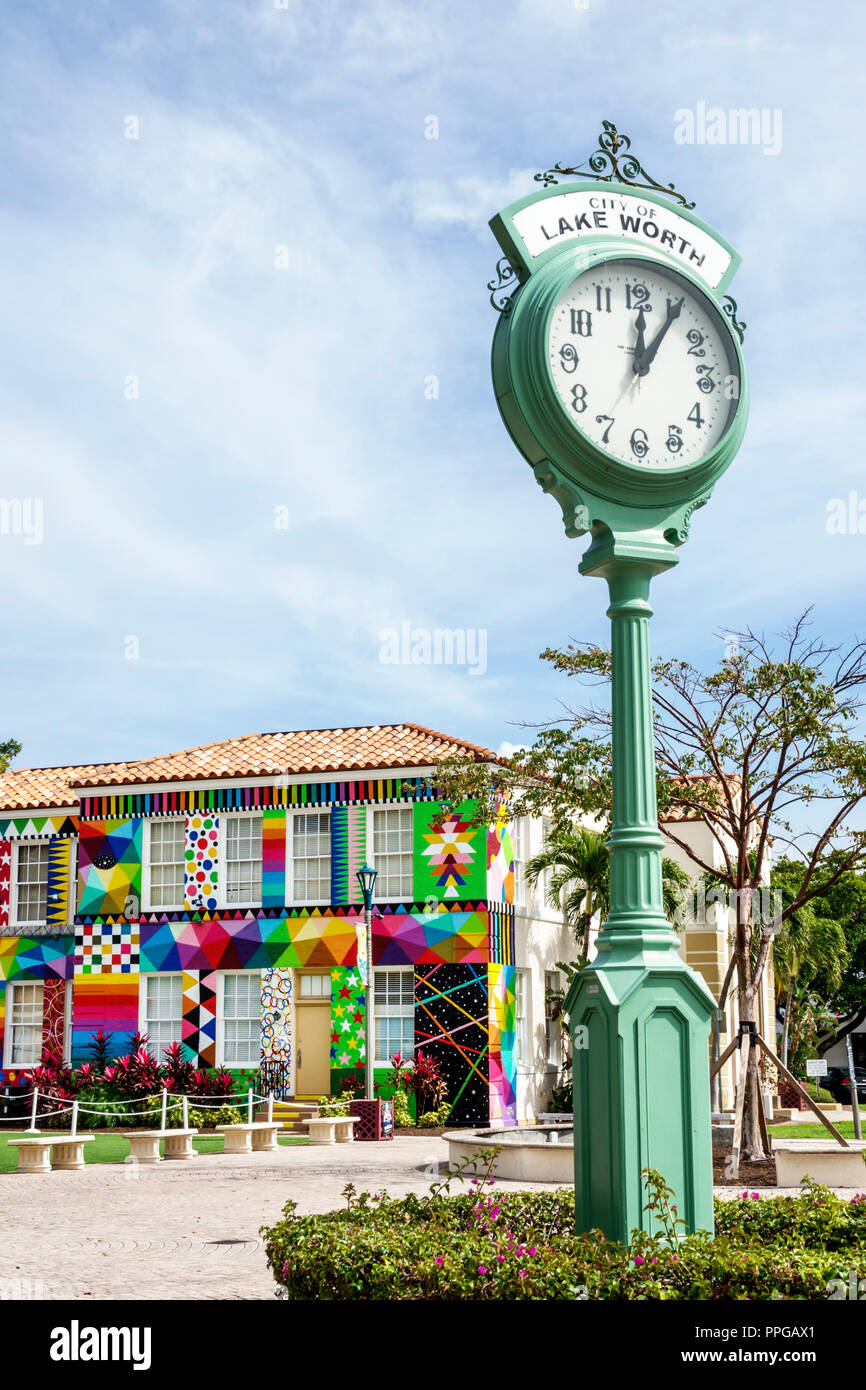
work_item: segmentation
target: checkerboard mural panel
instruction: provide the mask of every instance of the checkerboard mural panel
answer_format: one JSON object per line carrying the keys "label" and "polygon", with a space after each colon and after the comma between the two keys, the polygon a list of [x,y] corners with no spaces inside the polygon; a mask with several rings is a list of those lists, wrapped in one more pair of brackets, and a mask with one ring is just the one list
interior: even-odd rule
{"label": "checkerboard mural panel", "polygon": [[139,969],[139,927],[137,923],[122,922],[104,923],[76,924],[74,970],[75,975],[124,974],[137,973]]}

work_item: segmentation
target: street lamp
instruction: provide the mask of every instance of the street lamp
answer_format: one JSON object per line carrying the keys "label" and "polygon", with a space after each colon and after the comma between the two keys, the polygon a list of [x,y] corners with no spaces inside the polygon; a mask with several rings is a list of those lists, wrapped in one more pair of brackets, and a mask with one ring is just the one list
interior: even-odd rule
{"label": "street lamp", "polygon": [[365,1099],[374,1100],[374,1023],[373,1002],[374,996],[372,934],[372,899],[377,870],[365,863],[363,867],[355,872],[363,896],[365,915],[366,996],[365,1027]]}

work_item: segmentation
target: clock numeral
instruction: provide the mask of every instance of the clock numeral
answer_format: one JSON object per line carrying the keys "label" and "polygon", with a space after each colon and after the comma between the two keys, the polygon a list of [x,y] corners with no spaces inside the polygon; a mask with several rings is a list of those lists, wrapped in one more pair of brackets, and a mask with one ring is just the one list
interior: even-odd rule
{"label": "clock numeral", "polygon": [[583,413],[587,407],[587,388],[581,384],[577,383],[572,388],[572,407],[576,413]]}
{"label": "clock numeral", "polygon": [[[607,287],[603,289],[600,285],[595,285],[596,293],[597,311],[600,312],[604,311],[610,313],[611,311],[611,289]],[[601,300],[604,295],[604,304]]]}
{"label": "clock numeral", "polygon": [[565,344],[560,349],[560,357],[563,370],[568,373],[573,373],[576,369],[579,363],[579,359],[577,351],[572,344]]}
{"label": "clock numeral", "polygon": [[627,309],[643,307],[647,311],[651,311],[652,306],[649,302],[649,290],[645,283],[639,281],[632,284],[627,282],[625,286],[626,302]]}
{"label": "clock numeral", "polygon": [[642,459],[647,453],[649,448],[648,443],[648,437],[646,431],[640,428],[636,428],[633,432],[630,439],[630,446],[635,456]]}
{"label": "clock numeral", "polygon": [[696,370],[699,375],[697,384],[702,393],[709,394],[715,389],[716,383],[711,374],[712,369],[710,365],[705,364],[701,364],[697,366]]}
{"label": "clock numeral", "polygon": [[615,418],[604,415],[596,415],[596,423],[601,424],[604,420],[609,422],[602,436],[602,444],[607,445],[611,429],[615,422]]}
{"label": "clock numeral", "polygon": [[702,347],[704,340],[704,335],[695,329],[691,329],[686,335],[687,339],[692,345],[688,350],[688,355],[693,355],[697,357],[701,357],[705,356],[705,351]]}
{"label": "clock numeral", "polygon": [[678,453],[683,446],[682,432],[682,428],[675,425],[668,425],[669,433],[665,443],[669,452],[674,453]]}
{"label": "clock numeral", "polygon": [[572,308],[570,311],[571,319],[571,333],[580,336],[590,337],[592,332],[592,316],[591,311],[580,309],[576,310]]}
{"label": "clock numeral", "polygon": [[700,410],[699,402],[695,402],[692,411],[689,412],[687,419],[693,422],[696,428],[700,429],[704,425],[704,420]]}

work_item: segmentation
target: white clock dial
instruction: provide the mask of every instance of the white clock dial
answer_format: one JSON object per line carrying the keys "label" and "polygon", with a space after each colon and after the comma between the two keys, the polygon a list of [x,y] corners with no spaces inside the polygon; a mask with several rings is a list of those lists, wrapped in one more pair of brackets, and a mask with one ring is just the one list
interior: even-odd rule
{"label": "white clock dial", "polygon": [[555,386],[572,422],[603,451],[612,457],[656,471],[680,467],[700,461],[722,439],[736,414],[740,385],[736,353],[722,315],[712,302],[686,278],[658,263],[623,258],[607,260],[577,276],[563,292],[554,309],[549,330],[548,355]]}

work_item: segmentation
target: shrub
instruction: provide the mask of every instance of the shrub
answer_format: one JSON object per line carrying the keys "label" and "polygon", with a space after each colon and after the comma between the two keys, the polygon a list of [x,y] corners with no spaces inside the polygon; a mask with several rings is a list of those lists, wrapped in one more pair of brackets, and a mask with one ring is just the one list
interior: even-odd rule
{"label": "shrub", "polygon": [[847,1202],[814,1185],[799,1197],[716,1201],[717,1234],[680,1235],[669,1191],[657,1174],[646,1173],[649,1203],[660,1229],[657,1235],[635,1232],[627,1248],[606,1240],[600,1232],[575,1233],[572,1194],[567,1188],[548,1193],[514,1192],[494,1197],[488,1185],[488,1176],[472,1179],[471,1192],[450,1196],[454,1174],[424,1197],[412,1194],[398,1201],[345,1188],[346,1209],[298,1218],[293,1201],[286,1204],[282,1222],[262,1230],[270,1269],[290,1299],[531,1300],[566,1299],[666,1300],[827,1299],[841,1286],[833,1281],[866,1274],[866,1196]]}
{"label": "shrub", "polygon": [[317,1104],[321,1113],[332,1117],[349,1115],[349,1105],[351,1097],[343,1096],[340,1100],[330,1096],[322,1095],[317,1098]]}
{"label": "shrub", "polygon": [[444,1101],[436,1110],[424,1113],[419,1118],[417,1122],[419,1127],[437,1127],[444,1126],[447,1122],[451,1108],[449,1101]]}
{"label": "shrub", "polygon": [[395,1127],[408,1128],[413,1126],[413,1120],[409,1106],[408,1099],[404,1093],[399,1092],[394,1096],[393,1103],[393,1107],[394,1123]]}

